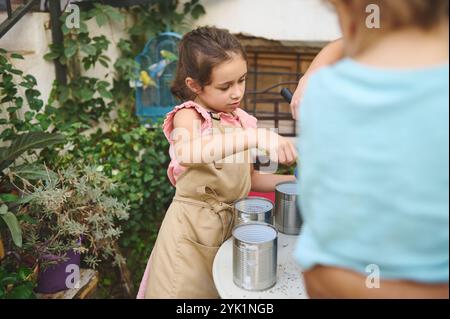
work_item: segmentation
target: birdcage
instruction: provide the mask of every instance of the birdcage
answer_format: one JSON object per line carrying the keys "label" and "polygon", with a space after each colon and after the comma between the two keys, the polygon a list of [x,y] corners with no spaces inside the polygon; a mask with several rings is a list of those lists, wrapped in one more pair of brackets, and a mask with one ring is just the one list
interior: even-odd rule
{"label": "birdcage", "polygon": [[178,45],[181,39],[179,34],[171,32],[165,32],[148,41],[143,51],[135,58],[139,66],[137,71],[136,90],[136,115],[140,118],[142,123],[149,125],[153,124],[159,119],[165,116],[179,101],[171,94],[170,87],[175,75],[178,56]]}

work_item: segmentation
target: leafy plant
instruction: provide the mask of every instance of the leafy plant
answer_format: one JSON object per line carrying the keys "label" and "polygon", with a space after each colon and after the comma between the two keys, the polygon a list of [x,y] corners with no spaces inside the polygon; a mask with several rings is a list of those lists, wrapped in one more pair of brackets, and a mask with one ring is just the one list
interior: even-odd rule
{"label": "leafy plant", "polygon": [[0,85],[0,123],[3,129],[0,133],[0,140],[6,141],[11,140],[18,134],[25,132],[41,132],[45,131],[49,128],[51,121],[43,111],[44,102],[39,98],[41,94],[36,87],[37,85],[36,80],[33,76],[28,74],[24,75],[22,71],[13,66],[11,59],[23,59],[23,56],[14,53],[10,54],[6,51],[0,48],[0,74],[1,78]]}
{"label": "leafy plant", "polygon": [[[10,230],[11,236],[16,246],[21,247],[22,243],[22,234],[15,214],[9,210],[17,204],[19,197],[15,194],[11,193],[12,187],[8,175],[3,172],[9,168],[9,173],[13,170],[12,166],[21,156],[35,150],[41,149],[56,144],[64,142],[64,137],[60,134],[43,132],[49,127],[49,121],[47,117],[40,112],[43,105],[43,101],[39,99],[40,92],[35,89],[36,81],[31,75],[23,75],[23,72],[13,67],[7,56],[7,51],[0,49],[0,72],[2,81],[0,83],[0,94],[2,106],[0,109],[0,115],[5,105],[7,113],[0,121],[0,123],[6,127],[0,134],[0,143],[8,145],[0,148],[0,218]],[[22,93],[25,95],[28,109],[22,117],[21,112],[25,107],[24,101],[20,93],[21,89],[26,90]],[[23,57],[17,54],[10,54],[11,58],[18,59],[23,59]],[[22,169],[26,168],[22,165]]]}
{"label": "leafy plant", "polygon": [[0,299],[35,299],[36,297],[35,292],[34,294],[35,283],[33,279],[33,270],[28,267],[24,265],[16,265],[8,261],[0,264]]}
{"label": "leafy plant", "polygon": [[70,167],[64,170],[58,171],[56,180],[49,175],[48,180],[40,181],[35,187],[15,172],[12,177],[23,180],[24,187],[23,191],[27,197],[27,204],[22,207],[18,214],[24,234],[24,251],[38,258],[41,262],[46,255],[54,255],[63,258],[66,252],[71,249],[76,252],[86,254],[84,261],[91,267],[95,268],[100,260],[112,257],[116,266],[124,262],[123,258],[115,245],[122,232],[116,221],[128,219],[128,206],[121,203],[115,198],[107,194],[115,187],[111,180],[92,167],[84,167],[80,168]]}
{"label": "leafy plant", "polygon": [[26,194],[27,202],[20,210],[18,215],[24,235],[23,252],[34,256],[41,262],[45,262],[48,255],[59,256],[61,260],[70,249],[81,254],[85,254],[84,260],[91,268],[96,268],[100,260],[112,257],[116,266],[125,262],[117,247],[117,242],[122,232],[117,222],[128,218],[128,206],[119,202],[116,198],[109,195],[115,184],[102,173],[93,167],[70,167],[56,173],[56,180],[49,174],[47,179],[39,181],[35,186],[16,173],[11,177],[23,180],[24,187],[22,191]]}
{"label": "leafy plant", "polygon": [[[111,7],[99,4],[95,4],[91,10],[80,12],[80,28],[68,28],[64,22],[62,28],[65,42],[61,45],[52,44],[50,47],[51,51],[43,57],[48,60],[58,60],[68,67],[68,84],[64,85],[55,81],[49,102],[48,113],[52,115],[54,124],[63,130],[69,125],[81,122],[80,131],[84,128],[97,124],[101,119],[108,119],[110,111],[114,108],[115,104],[111,90],[111,84],[103,79],[83,75],[87,71],[94,68],[99,64],[108,69],[111,61],[106,52],[111,43],[104,35],[91,37],[86,22],[94,18],[100,28],[110,21],[120,21],[124,19],[123,15],[118,10]],[[65,21],[68,13],[62,15],[61,20]]]}
{"label": "leafy plant", "polygon": [[123,234],[120,240],[120,245],[126,253],[127,261],[136,287],[139,281],[147,260],[141,256],[149,256],[164,214],[173,196],[174,190],[167,177],[167,167],[170,160],[168,153],[169,144],[160,129],[149,130],[139,124],[139,120],[126,109],[118,109],[118,119],[111,122],[109,132],[98,132],[87,139],[82,138],[77,140],[77,147],[65,152],[61,149],[55,148],[46,151],[46,157],[51,158],[58,159],[58,166],[65,167],[76,161],[83,159],[84,162],[95,165],[118,186],[110,193],[122,202],[128,201],[130,208],[130,218],[122,224]]}

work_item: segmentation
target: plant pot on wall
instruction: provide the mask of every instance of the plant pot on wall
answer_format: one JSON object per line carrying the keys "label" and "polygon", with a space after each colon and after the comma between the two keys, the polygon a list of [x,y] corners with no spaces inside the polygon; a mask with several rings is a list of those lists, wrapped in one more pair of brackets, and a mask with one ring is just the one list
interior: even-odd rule
{"label": "plant pot on wall", "polygon": [[[75,265],[79,270],[80,264],[80,255],[72,250],[70,250],[66,255],[67,260],[56,263],[48,266],[43,269],[40,267],[36,292],[43,293],[55,293],[69,288],[66,282],[69,276],[73,276],[73,268],[67,267],[70,265]],[[59,260],[59,257],[50,255],[43,258],[43,261],[52,261]]]}

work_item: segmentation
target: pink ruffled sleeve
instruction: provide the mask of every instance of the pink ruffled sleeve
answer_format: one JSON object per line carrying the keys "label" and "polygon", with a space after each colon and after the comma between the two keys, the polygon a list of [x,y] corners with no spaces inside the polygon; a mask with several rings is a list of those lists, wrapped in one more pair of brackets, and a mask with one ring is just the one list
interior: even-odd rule
{"label": "pink ruffled sleeve", "polygon": [[211,118],[208,113],[203,107],[192,101],[189,101],[175,107],[172,111],[167,114],[162,127],[164,133],[170,144],[172,141],[171,134],[174,128],[173,123],[174,117],[176,113],[181,109],[186,108],[193,108],[202,116],[204,120],[202,123],[201,130],[203,131],[212,127]]}

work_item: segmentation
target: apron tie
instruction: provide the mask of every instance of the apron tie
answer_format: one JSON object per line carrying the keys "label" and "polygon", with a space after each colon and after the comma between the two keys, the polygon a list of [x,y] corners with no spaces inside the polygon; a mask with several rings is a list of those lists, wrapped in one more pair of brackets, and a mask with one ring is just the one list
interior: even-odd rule
{"label": "apron tie", "polygon": [[[220,202],[218,195],[215,190],[208,186],[201,186],[197,188],[197,193],[199,194],[203,201],[207,203],[211,208],[219,217],[221,219],[222,227],[222,242],[231,235],[230,234],[235,219],[234,212],[234,206],[224,202]],[[232,220],[228,221],[228,217],[229,213],[231,215],[231,219]],[[226,234],[225,229],[227,229]]]}

